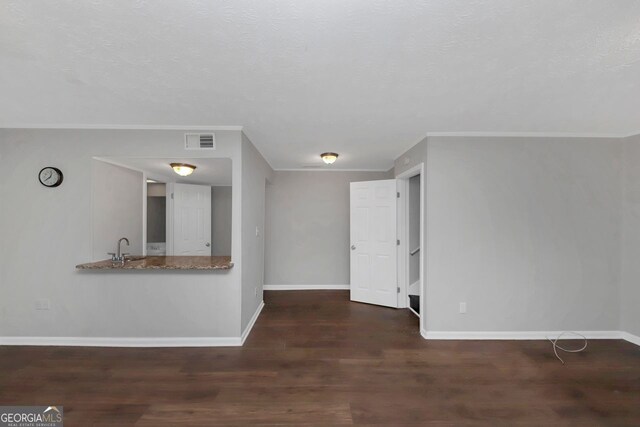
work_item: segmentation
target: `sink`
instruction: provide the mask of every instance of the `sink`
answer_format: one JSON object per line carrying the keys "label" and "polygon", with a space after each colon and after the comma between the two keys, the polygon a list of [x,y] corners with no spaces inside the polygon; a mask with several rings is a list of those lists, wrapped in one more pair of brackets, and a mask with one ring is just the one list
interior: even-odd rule
{"label": "sink", "polygon": [[137,261],[146,259],[146,256],[127,256],[125,260],[125,262]]}

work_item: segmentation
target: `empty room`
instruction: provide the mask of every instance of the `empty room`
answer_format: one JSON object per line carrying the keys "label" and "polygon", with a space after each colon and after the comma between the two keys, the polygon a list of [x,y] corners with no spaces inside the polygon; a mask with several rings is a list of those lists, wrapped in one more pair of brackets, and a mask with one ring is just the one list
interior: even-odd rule
{"label": "empty room", "polygon": [[634,0],[341,0],[139,1],[1,0],[0,5],[0,381],[0,426],[290,425],[294,426],[553,425],[640,426],[640,1]]}

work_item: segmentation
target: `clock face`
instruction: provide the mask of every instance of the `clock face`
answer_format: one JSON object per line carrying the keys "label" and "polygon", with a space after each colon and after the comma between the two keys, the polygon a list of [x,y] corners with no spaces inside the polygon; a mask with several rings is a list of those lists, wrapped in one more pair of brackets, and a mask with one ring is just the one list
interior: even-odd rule
{"label": "clock face", "polygon": [[63,178],[62,172],[58,168],[52,167],[45,167],[40,171],[39,175],[39,179],[42,185],[49,187],[55,187],[59,186],[62,182]]}

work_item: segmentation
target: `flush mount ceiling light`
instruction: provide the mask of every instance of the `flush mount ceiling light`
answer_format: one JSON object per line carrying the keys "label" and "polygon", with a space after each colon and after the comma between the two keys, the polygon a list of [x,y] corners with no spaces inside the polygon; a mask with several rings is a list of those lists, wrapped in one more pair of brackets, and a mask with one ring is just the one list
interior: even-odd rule
{"label": "flush mount ceiling light", "polygon": [[338,158],[338,154],[337,153],[329,152],[325,152],[320,155],[320,156],[325,163],[329,165],[333,164],[337,159]]}
{"label": "flush mount ceiling light", "polygon": [[174,171],[176,173],[181,176],[188,176],[192,174],[196,168],[196,166],[184,163],[171,163],[170,165]]}

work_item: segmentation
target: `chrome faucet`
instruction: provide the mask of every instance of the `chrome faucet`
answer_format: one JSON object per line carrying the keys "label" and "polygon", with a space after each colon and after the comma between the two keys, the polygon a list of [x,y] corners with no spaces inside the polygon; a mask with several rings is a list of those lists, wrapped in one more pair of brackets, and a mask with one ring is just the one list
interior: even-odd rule
{"label": "chrome faucet", "polygon": [[130,254],[126,253],[122,253],[121,250],[121,244],[124,240],[126,243],[128,247],[130,244],[129,240],[125,237],[124,237],[120,239],[119,240],[117,246],[117,253],[109,253],[107,254],[112,256],[111,260],[115,262],[120,262],[124,263],[125,259],[126,256]]}

